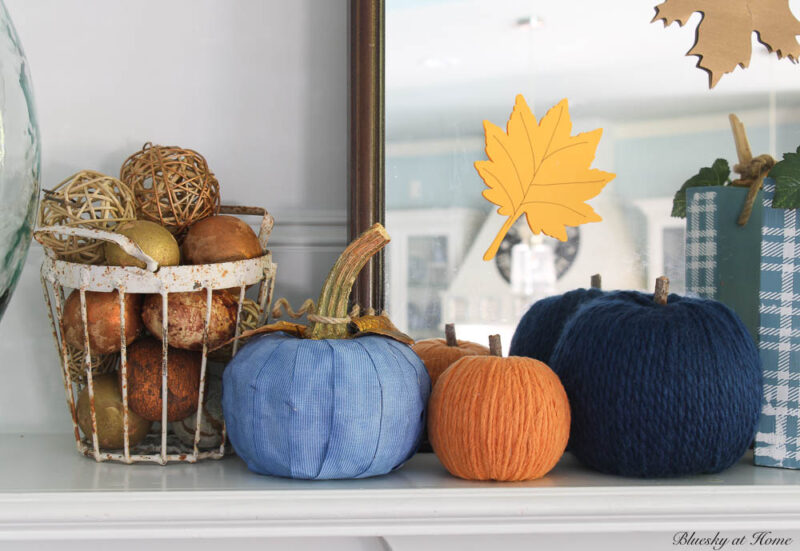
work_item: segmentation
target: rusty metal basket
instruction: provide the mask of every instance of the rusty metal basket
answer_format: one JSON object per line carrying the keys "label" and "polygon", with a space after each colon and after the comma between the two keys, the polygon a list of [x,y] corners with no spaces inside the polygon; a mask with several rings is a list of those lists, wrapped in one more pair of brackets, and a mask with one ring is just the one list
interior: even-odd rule
{"label": "rusty metal basket", "polygon": [[[194,462],[205,459],[218,459],[224,457],[226,444],[224,423],[219,447],[208,450],[199,450],[208,358],[208,327],[211,315],[212,290],[239,288],[235,336],[242,332],[242,309],[247,288],[257,284],[258,324],[265,323],[272,297],[276,269],[266,245],[273,226],[273,218],[265,209],[253,207],[223,207],[220,212],[226,214],[262,216],[259,239],[264,255],[251,259],[213,264],[160,267],[131,240],[123,235],[103,231],[63,226],[37,227],[35,235],[50,233],[99,239],[116,243],[128,253],[146,264],[146,268],[88,265],[59,260],[49,249],[41,268],[41,278],[45,300],[60,358],[66,396],[73,423],[75,439],[79,452],[98,461],[117,461],[129,464],[137,462],[152,462],[164,465],[170,462]],[[130,445],[128,418],[129,414],[127,385],[121,385],[123,408],[124,448],[116,450],[100,448],[98,440],[93,381],[93,359],[89,345],[86,300],[86,291],[111,292],[119,292],[121,335],[121,347],[118,360],[121,379],[127,381],[127,356],[124,331],[124,302],[126,293],[161,294],[163,309],[163,352],[161,385],[162,405],[160,425],[156,422],[144,441],[135,446]],[[197,291],[206,290],[206,303],[198,404],[193,447],[184,443],[171,432],[167,418],[168,406],[168,317],[167,300],[170,293]],[[82,351],[85,376],[75,376],[75,353],[64,339],[63,312],[66,289],[79,289],[86,350]],[[84,387],[88,388],[93,433],[81,438],[76,407],[76,396]],[[237,339],[232,346],[232,355],[236,354],[240,343]]]}

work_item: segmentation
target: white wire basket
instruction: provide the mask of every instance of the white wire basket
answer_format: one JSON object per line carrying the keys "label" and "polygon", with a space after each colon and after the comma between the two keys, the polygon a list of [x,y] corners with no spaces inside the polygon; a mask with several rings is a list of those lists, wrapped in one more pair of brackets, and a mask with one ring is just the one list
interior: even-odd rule
{"label": "white wire basket", "polygon": [[[211,449],[201,449],[200,445],[209,354],[208,330],[211,316],[213,291],[238,289],[235,331],[235,338],[242,332],[243,306],[247,289],[257,285],[258,325],[264,325],[272,299],[276,268],[266,247],[274,222],[272,217],[265,209],[254,207],[230,207],[222,206],[219,214],[262,216],[259,239],[263,255],[252,259],[201,265],[161,266],[124,235],[104,231],[64,226],[37,227],[33,235],[48,233],[97,239],[116,243],[126,252],[146,264],[146,268],[90,265],[59,260],[49,248],[41,269],[44,297],[60,359],[66,397],[72,419],[75,439],[79,452],[98,461],[117,461],[125,463],[150,462],[164,465],[170,462],[195,462],[206,459],[221,459],[226,453],[226,434],[223,422],[221,432],[221,444]],[[128,362],[125,329],[125,294],[160,294],[162,301],[163,331],[159,337],[162,344],[161,382],[161,417],[141,443],[131,446],[129,430]],[[194,292],[205,289],[206,297],[199,390],[193,445],[189,445],[172,432],[168,418],[169,341],[168,334],[168,298],[171,293]],[[104,449],[99,444],[95,404],[93,376],[97,376],[98,358],[92,356],[87,318],[86,295],[88,291],[109,293],[117,291],[120,305],[120,348],[118,362],[123,409],[123,447],[119,449]],[[76,350],[65,341],[63,313],[67,288],[78,290],[85,348],[77,353],[82,356],[82,372],[77,376],[74,367]],[[88,388],[92,433],[81,436],[75,398],[84,388]],[[231,355],[235,355],[239,347],[239,339],[232,343]]]}

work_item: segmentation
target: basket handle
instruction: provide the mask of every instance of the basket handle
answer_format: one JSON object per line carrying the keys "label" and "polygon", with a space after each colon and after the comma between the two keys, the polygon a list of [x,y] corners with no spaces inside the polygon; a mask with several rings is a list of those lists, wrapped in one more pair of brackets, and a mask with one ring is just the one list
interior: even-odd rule
{"label": "basket handle", "polygon": [[258,238],[262,251],[266,252],[267,248],[267,244],[272,230],[274,226],[274,217],[265,209],[261,207],[253,207],[234,205],[222,205],[220,208],[220,214],[245,215],[251,215],[262,216]]}
{"label": "basket handle", "polygon": [[112,242],[120,246],[124,251],[138,260],[145,263],[147,271],[156,272],[159,266],[157,262],[143,251],[136,243],[126,236],[116,233],[93,229],[58,225],[56,226],[47,226],[34,229],[34,237],[41,243],[37,236],[42,233],[49,233],[93,239],[98,239],[104,241]]}

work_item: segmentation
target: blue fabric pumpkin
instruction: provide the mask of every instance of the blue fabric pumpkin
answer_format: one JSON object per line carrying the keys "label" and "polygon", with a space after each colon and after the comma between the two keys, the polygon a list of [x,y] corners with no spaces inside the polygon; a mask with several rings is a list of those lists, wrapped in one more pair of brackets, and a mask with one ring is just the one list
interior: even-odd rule
{"label": "blue fabric pumpkin", "polygon": [[634,477],[664,477],[718,472],[734,464],[747,450],[754,436],[761,402],[761,371],[758,351],[744,324],[730,308],[716,301],[670,295],[666,304],[655,303],[652,294],[625,291],[609,293],[584,305],[568,322],[553,353],[551,366],[561,379],[569,398],[572,414],[570,449],[582,463],[601,472]]}
{"label": "blue fabric pumpkin", "polygon": [[510,345],[509,356],[522,356],[536,359],[550,365],[552,353],[565,325],[582,304],[604,295],[603,290],[591,288],[589,289],[577,289],[563,294],[542,299],[533,304],[523,316],[517,326]]}
{"label": "blue fabric pumpkin", "polygon": [[230,438],[236,451],[253,471],[264,474],[307,479],[360,478],[385,474],[398,467],[413,455],[420,441],[425,422],[426,406],[430,392],[430,381],[423,363],[407,345],[381,336],[366,336],[349,340],[321,340],[299,339],[281,332],[256,337],[243,347],[227,367],[224,374],[223,408]]}
{"label": "blue fabric pumpkin", "polygon": [[[309,315],[312,327],[281,323],[265,327],[265,331],[286,330],[253,337],[226,366],[223,378],[223,410],[231,443],[253,472],[290,478],[317,479],[361,478],[385,474],[399,467],[416,452],[426,424],[426,409],[431,387],[430,379],[423,363],[408,345],[393,338],[405,339],[384,316],[365,316],[347,324],[346,307],[353,281],[367,260],[389,240],[381,225],[375,225],[350,245],[336,263],[323,288],[315,315]],[[353,335],[348,330],[348,325],[360,331]]]}

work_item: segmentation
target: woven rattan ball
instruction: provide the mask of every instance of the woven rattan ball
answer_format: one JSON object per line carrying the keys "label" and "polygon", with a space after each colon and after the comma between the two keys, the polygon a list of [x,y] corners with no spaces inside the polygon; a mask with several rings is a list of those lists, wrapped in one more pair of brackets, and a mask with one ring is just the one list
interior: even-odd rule
{"label": "woven rattan ball", "polygon": [[[40,203],[38,225],[43,226],[61,225],[99,230],[112,231],[118,223],[135,219],[134,195],[129,187],[116,178],[92,170],[84,170],[73,175],[60,183],[51,191],[46,191]],[[88,264],[101,264],[104,259],[103,242],[95,239],[51,234],[39,234],[37,238],[41,244],[52,250],[59,259]]]}
{"label": "woven rattan ball", "polygon": [[[85,357],[84,351],[67,344],[67,367],[72,381],[85,384],[87,379]],[[108,354],[106,355],[92,355],[91,359],[92,371],[93,376],[109,373],[115,371],[119,355],[117,354]]]}
{"label": "woven rattan ball", "polygon": [[172,146],[165,147],[148,143],[138,152],[133,154],[123,163],[120,173],[120,179],[129,185],[134,192],[137,214],[140,219],[150,220],[161,224],[175,235],[182,236],[192,223],[219,212],[220,202],[219,184],[203,156],[195,151]]}
{"label": "woven rattan ball", "polygon": [[[245,331],[256,329],[259,323],[260,309],[257,303],[250,299],[245,298],[242,304],[239,327],[241,333]],[[209,358],[214,361],[222,362],[226,362],[231,359],[233,350],[233,344],[229,344],[209,354]],[[239,349],[247,342],[248,338],[241,338],[239,341]]]}

